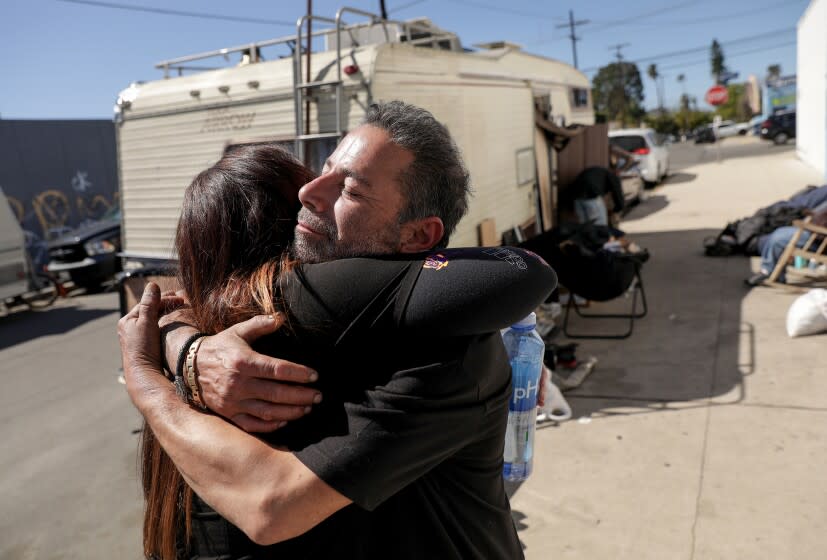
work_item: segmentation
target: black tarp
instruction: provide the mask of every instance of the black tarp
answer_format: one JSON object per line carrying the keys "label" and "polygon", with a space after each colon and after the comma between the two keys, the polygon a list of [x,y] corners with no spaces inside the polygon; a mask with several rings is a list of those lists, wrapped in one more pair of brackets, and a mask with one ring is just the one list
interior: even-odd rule
{"label": "black tarp", "polygon": [[0,184],[23,228],[36,241],[49,239],[57,234],[99,217],[118,202],[118,186],[114,122],[106,120],[0,120]]}

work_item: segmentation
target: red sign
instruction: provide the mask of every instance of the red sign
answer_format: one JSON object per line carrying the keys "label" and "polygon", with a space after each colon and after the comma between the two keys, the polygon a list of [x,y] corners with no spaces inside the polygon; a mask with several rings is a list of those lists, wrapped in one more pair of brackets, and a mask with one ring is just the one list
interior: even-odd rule
{"label": "red sign", "polygon": [[708,104],[715,106],[722,105],[728,101],[728,91],[726,87],[722,85],[714,85],[706,92],[705,99]]}

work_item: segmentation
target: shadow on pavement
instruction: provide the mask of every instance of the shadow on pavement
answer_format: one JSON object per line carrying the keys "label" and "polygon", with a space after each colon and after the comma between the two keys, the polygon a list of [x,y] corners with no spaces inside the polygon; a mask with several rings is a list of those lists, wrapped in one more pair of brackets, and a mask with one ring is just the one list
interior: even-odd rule
{"label": "shadow on pavement", "polygon": [[70,306],[53,307],[40,311],[32,311],[26,310],[13,312],[6,316],[0,318],[0,350],[41,337],[65,333],[87,322],[112,313],[113,309],[85,309],[74,305]]}
{"label": "shadow on pavement", "polygon": [[[571,340],[560,334],[552,341],[556,343],[578,342],[577,356],[580,361],[594,355],[598,360],[595,369],[578,388],[563,393],[573,411],[571,422],[584,424],[612,417],[673,412],[690,408],[728,406],[744,400],[744,379],[755,371],[756,334],[752,325],[741,321],[742,300],[749,293],[742,280],[750,274],[750,260],[744,257],[712,258],[703,255],[703,239],[718,232],[709,229],[670,231],[635,234],[635,241],[650,251],[651,259],[643,265],[642,275],[648,303],[649,315],[635,321],[633,334],[626,340]],[[624,320],[584,319],[572,314],[570,325],[575,332],[608,333],[622,331],[627,325]],[[589,312],[610,313],[628,311],[632,299],[623,296],[611,302],[590,305]],[[513,516],[519,531],[532,526],[532,518],[515,510]],[[552,422],[537,426],[538,434],[564,426]],[[505,484],[510,499],[519,491],[520,484]]]}
{"label": "shadow on pavement", "polygon": [[[636,320],[632,336],[625,340],[578,340],[577,354],[580,360],[592,355],[599,359],[595,370],[580,387],[565,393],[574,411],[574,417],[657,412],[692,406],[707,406],[705,399],[732,393],[731,404],[739,401],[743,377],[754,370],[754,328],[741,321],[741,301],[748,292],[742,281],[750,274],[750,259],[740,256],[716,258],[703,256],[702,245],[703,238],[715,234],[714,230],[687,231],[635,234],[636,243],[649,249],[652,256],[641,271],[649,307],[648,316]],[[572,315],[569,326],[576,332],[588,331],[597,334],[617,332],[627,325],[621,320],[585,319]],[[592,305],[592,312],[623,312],[632,302],[627,296],[609,302]]]}
{"label": "shadow on pavement", "polygon": [[[662,210],[668,206],[669,202],[666,196],[658,194],[649,194],[646,199],[630,209],[628,213],[623,216],[623,222],[638,220]],[[621,227],[622,230],[622,222]]]}
{"label": "shadow on pavement", "polygon": [[664,185],[672,185],[686,183],[694,181],[697,177],[697,174],[693,173],[681,172],[677,172],[669,175],[665,180]]}
{"label": "shadow on pavement", "polygon": [[[768,155],[794,151],[796,147],[794,141],[784,145],[778,146],[769,141],[763,141],[759,143],[749,143],[727,144],[727,139],[724,139],[720,145],[720,153],[721,161],[724,162],[729,159],[733,159],[747,157],[752,157],[765,153]],[[718,156],[718,147],[714,144],[706,144],[700,155],[698,163],[704,163],[717,161]]]}

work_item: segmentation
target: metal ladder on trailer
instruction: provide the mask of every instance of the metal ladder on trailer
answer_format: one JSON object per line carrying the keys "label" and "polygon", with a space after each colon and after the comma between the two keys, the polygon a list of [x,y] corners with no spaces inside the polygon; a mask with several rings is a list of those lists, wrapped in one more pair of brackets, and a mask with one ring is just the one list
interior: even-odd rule
{"label": "metal ladder on trailer", "polygon": [[[294,51],[293,78],[295,123],[295,154],[301,161],[305,161],[306,146],[310,141],[328,138],[342,139],[344,130],[342,122],[344,87],[342,76],[342,55],[341,34],[345,25],[342,20],[342,16],[347,13],[368,17],[371,24],[380,23],[384,26],[389,22],[376,14],[353,8],[343,7],[336,14],[335,19],[309,14],[303,16],[297,21],[296,44]],[[334,80],[302,81],[302,48],[303,28],[306,22],[311,25],[312,20],[334,25],[336,34],[336,70]],[[309,127],[306,123],[307,116],[305,107],[313,91],[333,87],[335,92],[335,116],[336,128],[332,131],[309,132]],[[312,53],[312,47],[306,51],[306,64],[309,69]],[[410,31],[406,26],[406,33],[410,41]],[[319,33],[310,32],[310,39]],[[384,32],[387,38],[387,26]]]}

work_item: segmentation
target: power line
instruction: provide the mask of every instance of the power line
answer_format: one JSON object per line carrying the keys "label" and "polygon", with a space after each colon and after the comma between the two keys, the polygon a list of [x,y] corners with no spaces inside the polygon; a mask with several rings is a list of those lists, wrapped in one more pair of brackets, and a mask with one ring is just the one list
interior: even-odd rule
{"label": "power line", "polygon": [[[630,60],[629,62],[638,63],[659,60],[666,58],[676,57],[699,52],[704,52],[708,50],[710,46],[706,45],[704,46],[696,47],[677,51],[673,51]],[[767,36],[774,34],[780,34],[795,31],[796,28],[785,28],[777,30],[769,31],[719,43],[723,46],[731,46],[742,43],[749,42],[759,39],[766,39]],[[584,72],[592,72],[600,69],[598,67],[592,67],[582,70]]]}
{"label": "power line", "polygon": [[803,0],[785,0],[781,2],[777,2],[749,10],[724,14],[702,18],[690,19],[686,19],[679,21],[656,21],[640,24],[647,26],[662,26],[666,25],[673,26],[680,26],[702,24],[712,22],[719,22],[727,19],[745,17],[752,15],[756,15],[782,7],[788,7],[792,4]]}
{"label": "power line", "polygon": [[680,2],[648,12],[616,20],[606,22],[590,29],[593,31],[606,29],[619,26],[629,22],[635,22],[641,19],[653,16],[665,12],[681,8],[690,5],[698,4],[697,0],[689,0]]}
{"label": "power line", "polygon": [[295,27],[295,22],[291,22],[258,18],[250,18],[219,14],[173,10],[162,8],[158,8],[115,3],[92,0],[56,0],[60,2],[131,11],[136,11],[175,16],[230,21],[259,24],[288,26]]}
{"label": "power line", "polygon": [[529,17],[533,19],[551,19],[553,18],[546,13],[534,12],[502,7],[474,0],[448,0],[451,2],[457,4],[465,5],[497,12],[524,17]]}
{"label": "power line", "polygon": [[[727,58],[733,58],[744,55],[776,49],[797,44],[797,41],[789,41],[770,46],[756,48],[727,54]],[[685,63],[672,65],[663,67],[664,70],[689,67],[709,63],[709,59],[704,59]]]}
{"label": "power line", "polygon": [[581,20],[575,21],[573,14],[573,10],[569,10],[569,23],[555,26],[557,28],[561,28],[570,27],[570,33],[569,37],[572,43],[573,59],[575,69],[578,67],[576,43],[580,38],[576,36],[575,30],[577,26],[589,24],[589,20]]}
{"label": "power line", "polygon": [[413,0],[411,1],[406,3],[399,6],[394,7],[389,11],[393,12],[397,12],[402,10],[427,1],[429,0]]}

